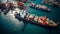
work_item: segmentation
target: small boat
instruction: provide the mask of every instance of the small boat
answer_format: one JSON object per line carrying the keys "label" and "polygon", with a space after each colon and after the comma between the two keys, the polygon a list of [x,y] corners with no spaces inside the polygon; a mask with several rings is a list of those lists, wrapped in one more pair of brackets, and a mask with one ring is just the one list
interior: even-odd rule
{"label": "small boat", "polygon": [[[19,20],[26,21],[32,24],[33,24],[45,27],[56,27],[57,25],[57,23],[56,23],[45,16],[37,17],[39,16],[33,16],[27,13],[26,14],[24,17],[21,17],[20,13],[15,13],[15,18],[17,18]],[[23,16],[23,15],[22,14],[22,16]]]}
{"label": "small boat", "polygon": [[50,8],[47,7],[47,6],[35,4],[33,3],[31,3],[29,7],[38,9],[39,10],[43,10],[47,12],[50,12]]}

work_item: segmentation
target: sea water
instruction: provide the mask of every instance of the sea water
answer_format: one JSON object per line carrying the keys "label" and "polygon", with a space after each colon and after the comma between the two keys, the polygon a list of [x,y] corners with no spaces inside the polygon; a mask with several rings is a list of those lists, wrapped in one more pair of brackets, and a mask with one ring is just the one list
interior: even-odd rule
{"label": "sea water", "polygon": [[[0,15],[0,30],[2,34],[58,34],[56,33],[60,34],[59,31],[60,33],[60,25],[58,25],[58,27],[51,29],[53,28],[46,28],[39,26],[31,24],[27,22],[20,21],[12,16],[15,16],[13,15],[4,15],[3,13],[1,14]],[[60,8],[58,7],[46,5],[47,6],[52,10],[49,12],[42,11],[35,9],[29,7],[29,3],[24,3],[26,4],[28,8],[27,7],[26,11],[33,15],[40,16],[45,16],[45,15],[52,20],[56,22],[60,22]],[[34,3],[41,4],[41,0],[35,0]],[[24,30],[24,31],[23,32],[23,30]]]}

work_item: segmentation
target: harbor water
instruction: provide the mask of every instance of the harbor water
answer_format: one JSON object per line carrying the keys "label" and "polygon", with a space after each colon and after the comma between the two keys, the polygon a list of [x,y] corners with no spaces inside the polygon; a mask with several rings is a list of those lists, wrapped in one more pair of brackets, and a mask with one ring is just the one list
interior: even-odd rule
{"label": "harbor water", "polygon": [[[2,13],[0,13],[0,30],[1,34],[60,34],[60,24],[57,24],[59,25],[55,28],[46,28],[32,24],[27,22],[19,21],[19,20],[15,18],[13,14],[10,15],[9,13],[6,15],[5,15]],[[26,3],[27,7],[26,12],[27,12],[33,15],[40,16],[46,16],[51,20],[56,21],[54,22],[60,23],[60,7],[47,5],[48,4],[42,4],[41,1],[42,0],[34,0],[30,2],[35,2],[33,3],[44,5],[49,7],[51,10],[50,12],[47,12],[35,9],[29,7],[29,3],[26,2],[25,5]]]}

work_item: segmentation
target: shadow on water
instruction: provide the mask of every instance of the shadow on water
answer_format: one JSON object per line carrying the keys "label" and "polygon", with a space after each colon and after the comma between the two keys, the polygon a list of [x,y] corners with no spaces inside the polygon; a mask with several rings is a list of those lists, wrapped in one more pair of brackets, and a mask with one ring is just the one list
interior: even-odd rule
{"label": "shadow on water", "polygon": [[[29,24],[27,21],[23,21],[24,25],[24,27],[22,29],[23,33],[25,31],[25,27]],[[23,20],[19,19],[17,20],[21,21]],[[15,16],[15,18],[16,18],[16,17]]]}
{"label": "shadow on water", "polygon": [[60,22],[57,27],[53,28],[45,28],[49,33],[50,34],[60,34]]}
{"label": "shadow on water", "polygon": [[[60,27],[59,29],[60,25],[60,24],[56,27],[51,27],[47,28],[49,27],[45,27],[39,26],[42,28],[43,28],[48,31],[49,34],[60,34],[59,31],[60,33]],[[27,27],[28,22],[24,21],[23,20],[24,26],[22,30],[24,32],[26,25]]]}
{"label": "shadow on water", "polygon": [[23,21],[24,25],[23,29],[22,30],[24,33],[25,29],[25,28],[29,23],[25,21]]}
{"label": "shadow on water", "polygon": [[[55,34],[59,33],[60,34],[59,31],[60,33],[60,27],[59,29],[60,25],[60,22],[57,27],[45,27],[39,26],[42,28],[43,28],[48,31],[49,34]],[[22,28],[23,33],[25,31],[25,27],[29,24],[27,21],[23,21],[24,25],[23,30]],[[21,21],[23,20],[18,20]]]}

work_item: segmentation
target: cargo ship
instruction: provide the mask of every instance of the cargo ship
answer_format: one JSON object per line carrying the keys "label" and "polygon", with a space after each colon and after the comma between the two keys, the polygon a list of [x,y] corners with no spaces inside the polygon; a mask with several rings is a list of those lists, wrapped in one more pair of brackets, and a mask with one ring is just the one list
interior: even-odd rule
{"label": "cargo ship", "polygon": [[45,12],[50,12],[50,8],[49,8],[46,6],[38,4],[32,3],[31,3],[29,7],[34,8],[40,10],[47,11]]}
{"label": "cargo ship", "polygon": [[[57,23],[56,23],[45,16],[41,16],[41,17],[30,15],[29,13],[25,13],[24,15],[20,13],[15,12],[17,13],[15,13],[15,18],[17,18],[19,20],[26,21],[32,24],[33,24],[45,27],[56,27],[57,25]],[[23,13],[23,12],[22,11],[22,13]]]}

